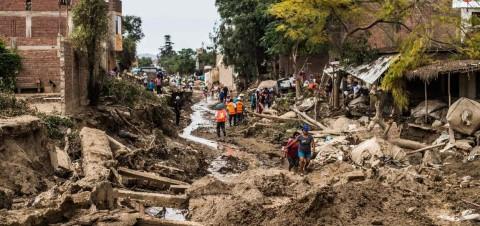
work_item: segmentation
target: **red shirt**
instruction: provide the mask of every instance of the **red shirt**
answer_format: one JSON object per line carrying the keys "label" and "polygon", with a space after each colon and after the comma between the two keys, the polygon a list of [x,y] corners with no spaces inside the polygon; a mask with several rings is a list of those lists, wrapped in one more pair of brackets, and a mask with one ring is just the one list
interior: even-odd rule
{"label": "red shirt", "polygon": [[292,158],[296,158],[298,155],[297,156],[299,143],[295,140],[297,139],[290,138],[287,143],[287,156]]}

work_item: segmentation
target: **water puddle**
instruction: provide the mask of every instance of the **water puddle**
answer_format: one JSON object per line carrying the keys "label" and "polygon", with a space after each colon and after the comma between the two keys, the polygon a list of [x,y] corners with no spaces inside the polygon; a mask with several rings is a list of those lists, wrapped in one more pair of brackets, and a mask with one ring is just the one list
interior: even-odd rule
{"label": "water puddle", "polygon": [[210,140],[192,135],[192,132],[201,127],[207,128],[209,127],[213,128],[213,121],[208,118],[212,118],[211,116],[215,114],[215,111],[208,109],[209,104],[213,104],[214,102],[202,101],[192,106],[193,113],[191,115],[191,123],[184,129],[182,134],[180,134],[180,137],[216,149],[218,148],[218,142]]}

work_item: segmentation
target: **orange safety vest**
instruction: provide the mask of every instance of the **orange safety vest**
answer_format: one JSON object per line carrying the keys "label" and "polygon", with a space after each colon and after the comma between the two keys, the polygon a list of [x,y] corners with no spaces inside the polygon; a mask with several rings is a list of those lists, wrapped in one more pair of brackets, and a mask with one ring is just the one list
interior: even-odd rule
{"label": "orange safety vest", "polygon": [[215,118],[216,118],[216,122],[226,122],[227,118],[227,113],[223,108],[222,110],[218,110],[216,113]]}
{"label": "orange safety vest", "polygon": [[228,111],[228,112],[230,115],[234,115],[236,114],[236,110],[233,102],[229,102],[226,107]]}
{"label": "orange safety vest", "polygon": [[237,103],[237,113],[243,113],[243,102],[239,101]]}

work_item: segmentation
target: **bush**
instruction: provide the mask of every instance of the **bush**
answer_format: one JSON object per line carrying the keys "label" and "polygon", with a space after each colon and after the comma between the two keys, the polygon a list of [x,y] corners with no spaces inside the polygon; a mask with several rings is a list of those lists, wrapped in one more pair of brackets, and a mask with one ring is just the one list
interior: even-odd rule
{"label": "bush", "polygon": [[104,85],[102,93],[103,96],[110,96],[115,103],[125,105],[129,107],[134,107],[143,104],[157,102],[158,100],[157,96],[154,93],[146,91],[144,87],[125,80],[108,79]]}
{"label": "bush", "polygon": [[75,125],[74,124],[71,119],[64,117],[53,115],[48,115],[41,113],[40,113],[36,116],[40,117],[46,126],[48,134],[48,137],[51,139],[64,141],[63,140],[66,134],[67,128],[71,128]]}
{"label": "bush", "polygon": [[0,39],[0,92],[12,92],[15,87],[16,76],[21,67],[21,59],[19,55],[6,48],[4,42]]}
{"label": "bush", "polygon": [[28,107],[27,103],[25,101],[21,100],[17,100],[13,94],[7,93],[0,93],[0,116],[8,117],[12,117],[26,114],[30,112],[31,111]]}

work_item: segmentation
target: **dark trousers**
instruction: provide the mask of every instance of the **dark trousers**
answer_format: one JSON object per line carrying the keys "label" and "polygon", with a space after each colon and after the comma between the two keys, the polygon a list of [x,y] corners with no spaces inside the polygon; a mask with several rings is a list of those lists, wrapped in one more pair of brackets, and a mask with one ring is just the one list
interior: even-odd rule
{"label": "dark trousers", "polygon": [[161,94],[162,92],[162,86],[157,85],[156,88],[157,94]]}
{"label": "dark trousers", "polygon": [[232,127],[232,123],[233,121],[233,126],[237,125],[236,124],[236,119],[235,121],[236,115],[229,115],[229,123],[230,127]]}
{"label": "dark trousers", "polygon": [[180,111],[175,110],[176,121],[176,125],[179,126],[180,122]]}
{"label": "dark trousers", "polygon": [[243,121],[243,111],[242,113],[238,113],[234,116],[236,116],[236,123],[239,124]]}
{"label": "dark trousers", "polygon": [[217,128],[216,126],[217,136],[220,137],[221,135],[220,131],[222,130],[223,131],[223,135],[226,136],[225,123],[226,122],[217,122]]}

